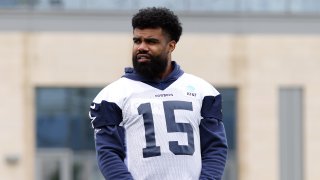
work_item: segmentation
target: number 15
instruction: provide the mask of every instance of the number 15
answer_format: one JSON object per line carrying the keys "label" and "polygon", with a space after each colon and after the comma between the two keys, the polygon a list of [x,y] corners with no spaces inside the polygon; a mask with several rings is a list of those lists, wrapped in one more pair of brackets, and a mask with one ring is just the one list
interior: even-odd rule
{"label": "number 15", "polygon": [[[179,145],[177,141],[169,141],[169,147],[170,151],[176,155],[193,155],[194,151],[194,139],[192,126],[188,123],[176,123],[174,111],[178,109],[191,111],[193,110],[191,102],[181,101],[164,101],[163,104],[164,111],[167,128],[167,133],[182,132],[187,133],[188,141],[188,145]],[[138,113],[143,116],[145,130],[146,146],[143,150],[143,157],[145,158],[157,156],[161,156],[160,146],[156,146],[156,143],[154,127],[154,123],[152,111],[150,103],[143,103],[138,108]]]}

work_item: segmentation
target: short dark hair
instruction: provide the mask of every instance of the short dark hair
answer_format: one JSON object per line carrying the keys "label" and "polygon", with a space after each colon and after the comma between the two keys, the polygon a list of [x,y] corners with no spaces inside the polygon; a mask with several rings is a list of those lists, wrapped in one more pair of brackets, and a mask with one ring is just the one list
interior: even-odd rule
{"label": "short dark hair", "polygon": [[139,10],[139,12],[134,15],[132,19],[132,25],[133,29],[138,28],[138,29],[153,28],[162,28],[169,36],[170,40],[174,40],[174,41],[178,42],[182,33],[182,27],[178,17],[170,10],[166,8],[162,7],[150,7],[148,8],[144,8]]}

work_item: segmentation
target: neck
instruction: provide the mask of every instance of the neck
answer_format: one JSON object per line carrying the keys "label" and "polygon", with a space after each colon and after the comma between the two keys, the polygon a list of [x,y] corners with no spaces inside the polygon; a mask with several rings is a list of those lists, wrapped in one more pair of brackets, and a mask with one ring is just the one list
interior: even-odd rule
{"label": "neck", "polygon": [[171,60],[169,60],[165,71],[161,74],[159,76],[159,80],[162,80],[169,76],[169,75],[173,70],[172,64]]}

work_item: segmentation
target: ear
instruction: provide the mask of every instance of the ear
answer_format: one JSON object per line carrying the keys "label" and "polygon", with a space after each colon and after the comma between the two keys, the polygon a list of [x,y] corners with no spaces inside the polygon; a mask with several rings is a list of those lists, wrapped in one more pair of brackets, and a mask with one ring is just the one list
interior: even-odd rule
{"label": "ear", "polygon": [[172,52],[174,51],[176,44],[177,43],[173,40],[169,42],[169,51]]}

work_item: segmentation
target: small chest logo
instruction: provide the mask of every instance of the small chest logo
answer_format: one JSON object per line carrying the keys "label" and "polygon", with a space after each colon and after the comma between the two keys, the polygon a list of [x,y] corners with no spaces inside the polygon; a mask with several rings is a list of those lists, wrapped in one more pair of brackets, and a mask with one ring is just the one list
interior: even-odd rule
{"label": "small chest logo", "polygon": [[187,95],[190,96],[196,97],[196,93],[188,92],[187,91]]}
{"label": "small chest logo", "polygon": [[195,91],[195,87],[191,86],[193,85],[188,85],[186,88],[188,97],[189,96],[196,97],[196,95],[197,95]]}
{"label": "small chest logo", "polygon": [[166,97],[173,96],[173,94],[156,94],[155,97]]}

